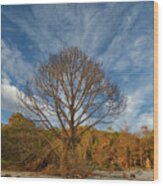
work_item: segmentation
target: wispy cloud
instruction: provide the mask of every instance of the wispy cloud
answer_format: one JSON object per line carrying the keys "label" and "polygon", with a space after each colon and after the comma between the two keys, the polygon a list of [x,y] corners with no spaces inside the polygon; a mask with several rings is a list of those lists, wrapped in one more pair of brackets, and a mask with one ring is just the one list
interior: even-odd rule
{"label": "wispy cloud", "polygon": [[120,117],[116,123],[117,128],[125,119],[132,123],[137,123],[133,126],[139,126],[141,122],[151,125],[148,118],[152,118],[153,98],[152,100],[153,92],[153,2],[138,2],[136,3],[115,3],[71,4],[16,6],[2,6],[2,13],[2,77],[11,79],[10,85],[18,87],[21,82],[32,76],[33,68],[37,66],[38,62],[46,59],[49,53],[57,53],[61,48],[69,46],[77,46],[90,56],[98,60],[103,62],[103,67],[107,77],[111,77],[113,81],[117,83],[128,98],[128,106],[124,114]]}
{"label": "wispy cloud", "polygon": [[[141,126],[146,125],[150,127],[152,130],[153,126],[153,107],[150,107],[148,106],[148,102],[153,99],[153,95],[151,95],[151,93],[153,90],[152,83],[151,85],[147,85],[138,90],[135,91],[128,95],[127,106],[125,112],[121,114],[121,115],[116,121],[115,119],[115,123],[112,127],[118,130],[122,128],[124,123],[128,122],[127,123],[129,128],[129,130],[133,132],[139,130]],[[147,107],[145,110],[143,108],[144,106]]]}
{"label": "wispy cloud", "polygon": [[28,62],[26,62],[21,51],[17,49],[14,45],[15,44],[6,44],[2,39],[1,43],[2,51],[1,50],[2,56],[1,55],[2,65],[2,80],[7,77],[10,80],[15,80],[15,83],[20,84],[24,83],[25,81],[31,77],[32,77],[33,72],[32,74],[33,68]]}
{"label": "wispy cloud", "polygon": [[17,49],[14,45],[10,44],[11,45],[6,44],[2,39],[1,44],[2,49],[1,54],[1,60],[2,62],[1,67],[2,71],[1,76],[1,103],[2,109],[8,111],[12,112],[16,112],[17,111],[19,106],[19,102],[17,96],[17,95],[20,91],[19,88],[20,86],[25,84],[26,80],[29,80],[33,75],[33,68],[30,64],[26,62],[21,51]]}

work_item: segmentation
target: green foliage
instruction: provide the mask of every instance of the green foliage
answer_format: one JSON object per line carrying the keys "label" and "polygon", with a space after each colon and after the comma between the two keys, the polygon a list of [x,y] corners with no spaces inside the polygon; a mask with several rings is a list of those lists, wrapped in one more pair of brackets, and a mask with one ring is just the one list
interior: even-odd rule
{"label": "green foliage", "polygon": [[1,147],[2,151],[2,157],[3,161],[9,161],[10,163],[11,164],[23,166],[29,161],[33,161],[36,157],[39,157],[39,155],[42,150],[46,145],[45,140],[38,134],[45,133],[47,132],[42,129],[39,129],[35,127],[34,123],[33,123],[25,118],[21,115],[21,114],[17,113],[13,115],[12,115],[9,121],[9,125],[3,125],[1,129],[1,133],[2,143]]}
{"label": "green foliage", "polygon": [[[105,131],[100,131],[96,129],[92,129],[86,132],[78,141],[75,152],[73,155],[65,148],[66,144],[61,143],[54,135],[52,131],[39,128],[37,128],[33,122],[25,118],[22,114],[17,113],[12,115],[7,125],[2,125],[1,129],[2,129],[1,135],[2,139],[2,169],[38,171],[44,171],[44,173],[61,175],[65,172],[68,178],[72,174],[84,177],[92,170],[100,169],[98,170],[122,170],[137,167],[150,169],[153,168],[154,152],[154,136],[153,131],[149,131],[146,135],[142,137],[126,132],[114,132],[113,130]],[[61,134],[60,130],[56,128],[56,131]],[[78,132],[83,129],[79,127]]]}

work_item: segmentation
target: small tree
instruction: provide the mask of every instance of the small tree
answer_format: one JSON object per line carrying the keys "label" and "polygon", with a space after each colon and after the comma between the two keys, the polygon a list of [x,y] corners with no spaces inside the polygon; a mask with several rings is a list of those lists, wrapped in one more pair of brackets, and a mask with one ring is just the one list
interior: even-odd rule
{"label": "small tree", "polygon": [[[73,157],[74,156],[77,143],[82,135],[91,128],[101,123],[108,124],[111,120],[122,112],[125,106],[125,100],[118,88],[118,86],[110,82],[110,80],[106,79],[103,70],[99,64],[88,57],[81,51],[77,48],[68,48],[62,50],[59,54],[51,56],[46,64],[41,64],[35,77],[34,82],[28,83],[24,93],[19,95],[20,102],[32,113],[34,120],[40,122],[45,127],[53,132],[61,141]],[[61,133],[56,132],[55,128],[57,124],[61,129]],[[82,130],[78,130],[80,126],[83,126]]]}

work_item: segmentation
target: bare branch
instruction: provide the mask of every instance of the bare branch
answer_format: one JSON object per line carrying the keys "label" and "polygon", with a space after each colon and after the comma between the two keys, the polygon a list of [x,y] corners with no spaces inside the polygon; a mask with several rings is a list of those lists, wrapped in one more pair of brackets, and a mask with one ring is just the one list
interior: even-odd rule
{"label": "bare branch", "polygon": [[[42,124],[49,130],[53,130],[54,134],[63,141],[71,142],[73,149],[78,135],[76,132],[79,126],[87,124],[82,134],[86,131],[100,123],[102,123],[106,117],[110,119],[119,115],[123,111],[124,105],[124,98],[120,92],[117,85],[110,82],[110,80],[106,79],[103,71],[100,65],[95,61],[89,58],[81,51],[76,47],[74,48],[67,48],[62,50],[58,55],[50,56],[48,62],[40,65],[38,72],[35,77],[34,82],[30,82],[31,86],[27,87],[23,94],[18,96],[23,106],[34,115],[36,116],[35,120],[39,119]],[[57,119],[62,132],[60,136],[55,130],[54,124],[51,119]],[[89,124],[90,119],[93,122]]]}

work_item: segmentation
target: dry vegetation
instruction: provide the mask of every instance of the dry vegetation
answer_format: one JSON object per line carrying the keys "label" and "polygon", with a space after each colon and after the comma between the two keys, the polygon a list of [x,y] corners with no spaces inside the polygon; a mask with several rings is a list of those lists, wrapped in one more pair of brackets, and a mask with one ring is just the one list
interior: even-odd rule
{"label": "dry vegetation", "polygon": [[153,132],[149,130],[143,138],[129,133],[125,130],[120,132],[108,131],[100,131],[96,129],[96,125],[103,124],[107,125],[111,122],[123,112],[126,106],[126,98],[121,92],[118,86],[110,81],[105,75],[100,64],[91,59],[77,48],[64,49],[57,55],[50,56],[48,62],[40,65],[38,72],[32,82],[28,82],[23,92],[19,95],[19,99],[24,109],[28,119],[19,113],[13,114],[9,120],[8,125],[2,125],[2,169],[11,170],[41,172],[46,174],[70,178],[84,178],[90,176],[94,170],[107,170],[111,171],[120,170],[126,170],[137,167],[150,169],[153,168]]}
{"label": "dry vegetation", "polygon": [[[112,131],[100,131],[93,128],[85,133],[81,139],[77,144],[75,158],[71,156],[71,154],[58,139],[54,136],[52,131],[48,131],[45,129],[41,129],[37,127],[30,121],[25,118],[20,114],[16,112],[10,119],[8,125],[2,125],[2,170],[18,171],[41,172],[45,175],[56,176],[70,178],[84,178],[92,176],[95,170],[106,171],[125,171],[137,169],[149,170],[153,168],[153,131],[148,131],[140,137],[140,136],[128,133],[127,131],[116,132]],[[48,145],[50,140],[52,146]],[[59,134],[61,131],[56,128]],[[83,131],[82,127],[78,129]]]}

